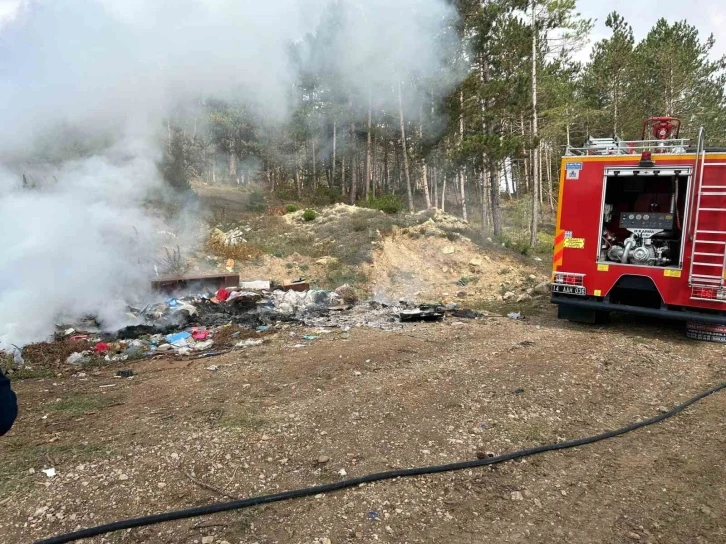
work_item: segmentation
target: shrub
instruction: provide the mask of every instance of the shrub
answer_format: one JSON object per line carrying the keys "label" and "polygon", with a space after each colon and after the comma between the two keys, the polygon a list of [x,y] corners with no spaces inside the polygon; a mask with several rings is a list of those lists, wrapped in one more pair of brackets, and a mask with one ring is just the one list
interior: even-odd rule
{"label": "shrub", "polygon": [[267,211],[267,205],[264,194],[260,191],[256,190],[251,192],[249,198],[247,202],[247,209],[250,211],[260,213]]}
{"label": "shrub", "polygon": [[293,204],[288,204],[290,205],[285,206],[285,212],[288,213],[288,214],[297,212],[299,210],[298,206],[297,206]]}
{"label": "shrub", "polygon": [[311,204],[318,206],[325,206],[334,204],[343,201],[343,196],[340,190],[333,187],[319,186],[312,196]]}
{"label": "shrub", "polygon": [[306,209],[303,214],[303,220],[308,222],[313,221],[317,218],[317,214],[314,210],[310,209]]}
{"label": "shrub", "polygon": [[366,201],[364,205],[365,207],[382,211],[387,214],[391,215],[400,212],[403,208],[403,203],[400,197],[395,194],[388,194],[375,198],[371,198]]}

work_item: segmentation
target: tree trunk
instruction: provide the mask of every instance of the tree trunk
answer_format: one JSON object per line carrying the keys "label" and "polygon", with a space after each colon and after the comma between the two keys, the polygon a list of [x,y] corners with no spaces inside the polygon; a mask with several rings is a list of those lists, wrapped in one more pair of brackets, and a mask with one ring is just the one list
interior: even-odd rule
{"label": "tree trunk", "polygon": [[439,195],[437,179],[437,168],[433,166],[432,171],[432,181],[434,196],[434,207],[439,209]]}
{"label": "tree trunk", "polygon": [[[487,231],[489,222],[488,211],[488,205],[491,198],[487,199],[487,163],[490,171],[492,167],[491,161],[488,161],[486,153],[482,153],[482,172],[481,176],[482,196],[482,229]],[[491,131],[487,125],[486,116],[486,102],[484,98],[480,98],[481,121],[482,129],[482,134],[489,134]],[[479,75],[482,86],[485,84],[487,70],[485,66],[484,56],[479,56]]]}
{"label": "tree trunk", "polygon": [[384,179],[386,193],[390,191],[390,179],[389,156],[389,142],[390,141],[386,140],[384,146]]}
{"label": "tree trunk", "polygon": [[[427,163],[425,158],[422,158],[422,183],[424,191],[426,206],[427,209],[431,209],[432,206],[429,188],[428,180]],[[423,142],[423,119],[419,126],[419,140]]]}
{"label": "tree trunk", "polygon": [[365,185],[365,196],[366,200],[369,200],[371,195],[371,165],[372,159],[371,154],[372,152],[371,147],[372,137],[371,139],[372,123],[372,102],[371,91],[369,87],[369,93],[367,137],[366,162],[365,177],[366,180]]}
{"label": "tree trunk", "polygon": [[312,165],[313,173],[312,171],[313,179],[313,191],[317,190],[317,177],[316,160],[315,141],[314,137],[311,141],[312,153]]}
{"label": "tree trunk", "polygon": [[548,184],[549,202],[550,210],[554,212],[553,178],[552,173],[552,155],[553,149],[549,144],[546,148],[547,179]]}
{"label": "tree trunk", "polygon": [[373,139],[372,165],[371,180],[371,189],[372,197],[376,198],[378,191],[378,186],[380,178],[377,174],[378,146],[377,134],[373,134]]}
{"label": "tree trunk", "polygon": [[[538,154],[538,170],[540,178],[542,177],[543,168],[542,165],[542,161],[543,149],[547,150],[545,146],[544,149],[540,144],[537,156]],[[541,178],[540,180],[539,194],[539,198],[540,210],[544,203],[544,190],[542,189]]]}
{"label": "tree trunk", "polygon": [[345,157],[343,156],[341,160],[341,192],[342,196],[346,196],[348,193],[346,184],[345,169]]}
{"label": "tree trunk", "polygon": [[236,156],[230,149],[228,157],[228,174],[231,180],[235,180],[236,176],[237,165]]}
{"label": "tree trunk", "polygon": [[489,163],[490,186],[491,196],[490,195],[492,215],[491,215],[494,235],[499,237],[502,233],[502,219],[500,197],[500,189],[498,181],[498,176],[496,176],[495,172],[498,166],[490,158]]}
{"label": "tree trunk", "polygon": [[512,179],[512,185],[510,188],[510,178],[508,170],[509,170],[509,165],[511,162],[508,165],[508,159],[503,160],[503,171],[505,184],[505,188],[510,201],[512,198],[512,193],[514,192],[513,183]]}
{"label": "tree trunk", "polygon": [[[466,198],[466,182],[465,169],[462,165],[459,170],[459,175],[461,199],[462,217],[464,221],[468,221],[467,205]],[[464,98],[463,89],[460,93],[460,104],[459,127],[459,142],[460,150],[463,146],[464,130],[464,111],[463,113]]]}
{"label": "tree trunk", "polygon": [[296,162],[295,176],[297,192],[298,200],[300,200],[302,196],[302,187],[301,174],[300,170],[301,170],[300,164],[299,155],[298,156]]}
{"label": "tree trunk", "polygon": [[407,152],[407,148],[405,130],[405,124],[403,111],[402,94],[402,86],[400,80],[398,85],[399,105],[399,109],[401,130],[402,150],[405,175],[408,200],[409,210],[411,212],[415,211],[412,188],[410,176]]}
{"label": "tree trunk", "polygon": [[487,230],[489,221],[488,214],[487,182],[487,174],[486,169],[482,168],[481,183],[481,214],[482,230],[485,231]]}
{"label": "tree trunk", "polygon": [[537,240],[539,217],[539,192],[540,188],[539,155],[538,128],[537,93],[537,66],[538,34],[536,12],[536,0],[532,0],[531,4],[532,14],[532,120],[532,138],[534,146],[533,163],[532,203],[531,212],[530,237],[530,247],[534,248],[537,244]]}
{"label": "tree trunk", "polygon": [[[523,188],[525,192],[529,191],[531,186],[530,179],[531,174],[529,157],[531,152],[525,148],[527,147],[523,144],[523,168],[524,188],[521,187],[520,179],[518,181],[516,195],[519,197]],[[521,114],[521,133],[523,140],[526,136],[526,128],[523,114]]]}
{"label": "tree trunk", "polygon": [[570,125],[569,110],[569,106],[568,104],[566,111],[566,147],[568,152],[571,145],[570,132]]}
{"label": "tree trunk", "polygon": [[[332,172],[331,177],[332,181],[331,186],[335,183],[336,178],[335,176],[336,172],[337,150],[337,121],[334,120],[333,127],[333,145],[332,164],[331,168]],[[342,189],[343,183],[341,179],[341,191]]]}
{"label": "tree trunk", "polygon": [[350,202],[351,205],[355,206],[357,202],[357,179],[356,142],[356,128],[355,123],[351,123],[351,145],[352,149],[351,164],[351,179]]}
{"label": "tree trunk", "polygon": [[447,175],[445,174],[444,173],[443,185],[442,183],[441,200],[441,211],[445,213],[446,195],[447,179]]}

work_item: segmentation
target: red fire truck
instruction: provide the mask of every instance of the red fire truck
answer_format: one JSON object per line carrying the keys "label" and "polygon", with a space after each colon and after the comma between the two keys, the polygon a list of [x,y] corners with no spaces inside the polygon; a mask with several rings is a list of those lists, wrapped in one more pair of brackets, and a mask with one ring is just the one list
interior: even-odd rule
{"label": "red fire truck", "polygon": [[590,138],[582,148],[568,148],[562,160],[553,267],[552,303],[557,304],[560,318],[589,323],[600,322],[612,311],[679,319],[694,323],[726,325],[726,148],[705,148],[704,129],[700,130],[695,145],[680,136],[681,121],[671,117],[657,117],[644,121],[642,140],[626,141],[615,138],[600,139]]}

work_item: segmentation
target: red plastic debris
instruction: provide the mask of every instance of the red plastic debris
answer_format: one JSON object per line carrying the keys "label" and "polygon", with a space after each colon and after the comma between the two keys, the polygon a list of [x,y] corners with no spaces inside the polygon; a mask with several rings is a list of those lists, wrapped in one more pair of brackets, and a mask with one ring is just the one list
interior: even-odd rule
{"label": "red plastic debris", "polygon": [[88,338],[88,335],[75,335],[70,338],[71,341],[75,341],[84,340]]}
{"label": "red plastic debris", "polygon": [[99,353],[107,352],[110,350],[110,346],[106,343],[100,342],[94,347],[94,352]]}
{"label": "red plastic debris", "polygon": [[205,340],[207,339],[209,335],[209,331],[205,330],[195,330],[192,332],[192,336],[194,340]]}
{"label": "red plastic debris", "polygon": [[217,300],[221,302],[225,302],[229,297],[230,296],[230,292],[226,289],[222,288],[217,291],[216,296]]}

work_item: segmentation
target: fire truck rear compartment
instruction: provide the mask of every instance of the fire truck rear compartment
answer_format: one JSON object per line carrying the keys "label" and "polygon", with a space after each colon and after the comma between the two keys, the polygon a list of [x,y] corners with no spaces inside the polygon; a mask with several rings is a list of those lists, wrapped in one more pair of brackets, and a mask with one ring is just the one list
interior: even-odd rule
{"label": "fire truck rear compartment", "polygon": [[681,250],[683,242],[683,228],[689,177],[673,170],[660,172],[656,169],[650,169],[641,175],[638,171],[622,172],[616,171],[606,176],[603,208],[601,245],[598,262],[610,264],[623,264],[638,266],[681,268]]}

